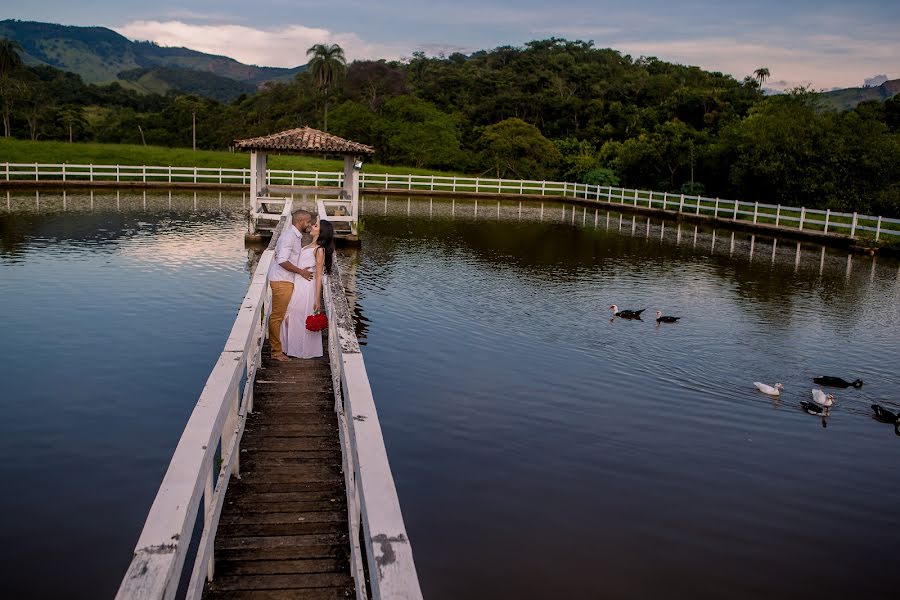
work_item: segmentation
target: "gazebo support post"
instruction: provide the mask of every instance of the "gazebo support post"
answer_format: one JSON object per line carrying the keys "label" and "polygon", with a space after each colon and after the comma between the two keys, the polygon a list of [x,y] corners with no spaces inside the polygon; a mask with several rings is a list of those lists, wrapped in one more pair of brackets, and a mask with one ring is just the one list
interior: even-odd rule
{"label": "gazebo support post", "polygon": [[359,191],[359,170],[353,168],[357,157],[350,155],[344,155],[344,179],[343,188],[346,199],[350,200],[351,204],[350,214],[353,218],[351,225],[352,234],[357,235]]}
{"label": "gazebo support post", "polygon": [[[265,195],[266,185],[267,161],[267,155],[265,152],[253,150],[250,155],[250,196],[251,214],[254,215],[258,213],[259,209],[259,197]],[[256,233],[256,224],[255,219],[251,219],[251,233]]]}

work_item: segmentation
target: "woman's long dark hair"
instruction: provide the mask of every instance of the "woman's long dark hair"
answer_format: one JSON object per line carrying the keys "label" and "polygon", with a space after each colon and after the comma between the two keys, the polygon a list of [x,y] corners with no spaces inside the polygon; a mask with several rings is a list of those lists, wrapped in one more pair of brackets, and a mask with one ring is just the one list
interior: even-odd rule
{"label": "woman's long dark hair", "polygon": [[320,219],[319,224],[320,231],[317,240],[318,246],[324,249],[324,273],[331,275],[333,256],[335,250],[334,231],[333,225],[328,220]]}

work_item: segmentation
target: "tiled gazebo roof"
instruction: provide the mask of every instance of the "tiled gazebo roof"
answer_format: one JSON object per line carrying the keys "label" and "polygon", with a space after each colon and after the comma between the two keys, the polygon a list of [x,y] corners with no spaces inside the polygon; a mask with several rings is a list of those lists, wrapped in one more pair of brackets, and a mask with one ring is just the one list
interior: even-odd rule
{"label": "tiled gazebo roof", "polygon": [[279,153],[327,153],[356,155],[365,154],[369,155],[374,154],[374,147],[347,140],[309,127],[302,127],[265,136],[235,141],[236,148],[243,150],[256,150]]}

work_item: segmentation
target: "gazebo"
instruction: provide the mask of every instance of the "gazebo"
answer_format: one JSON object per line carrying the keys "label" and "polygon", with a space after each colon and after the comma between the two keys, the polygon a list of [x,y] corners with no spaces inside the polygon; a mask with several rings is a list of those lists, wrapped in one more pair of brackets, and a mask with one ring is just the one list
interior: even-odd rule
{"label": "gazebo", "polygon": [[[282,209],[287,199],[283,194],[312,194],[316,196],[319,214],[324,216],[326,207],[334,207],[334,214],[328,216],[329,221],[348,222],[350,230],[343,232],[353,237],[357,235],[359,197],[359,172],[363,157],[374,154],[374,148],[308,127],[302,127],[260,137],[234,141],[237,149],[250,152],[250,177],[251,233],[256,233],[260,226],[260,221],[270,220],[278,221],[281,211],[271,212],[267,209],[271,204]],[[335,182],[338,186],[319,186],[317,177],[312,185],[296,185],[292,177],[289,184],[274,184],[267,175],[267,157],[269,153],[284,154],[329,155],[339,154],[344,158],[343,179]],[[334,198],[323,199],[322,196]]]}

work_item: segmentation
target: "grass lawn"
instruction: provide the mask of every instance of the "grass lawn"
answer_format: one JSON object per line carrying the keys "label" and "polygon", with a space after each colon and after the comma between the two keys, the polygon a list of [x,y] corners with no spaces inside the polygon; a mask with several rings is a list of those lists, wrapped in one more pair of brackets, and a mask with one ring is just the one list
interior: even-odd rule
{"label": "grass lawn", "polygon": [[[241,168],[249,168],[249,153],[239,152],[194,150],[183,148],[173,148],[119,144],[75,143],[48,141],[35,142],[8,138],[0,138],[0,163],[84,164],[170,166]],[[340,160],[328,160],[321,158],[291,155],[270,155],[268,161],[269,169],[320,171],[342,171],[344,163]],[[371,173],[409,174],[420,175],[454,175],[455,173],[401,166],[389,166],[366,162],[364,170]]]}

